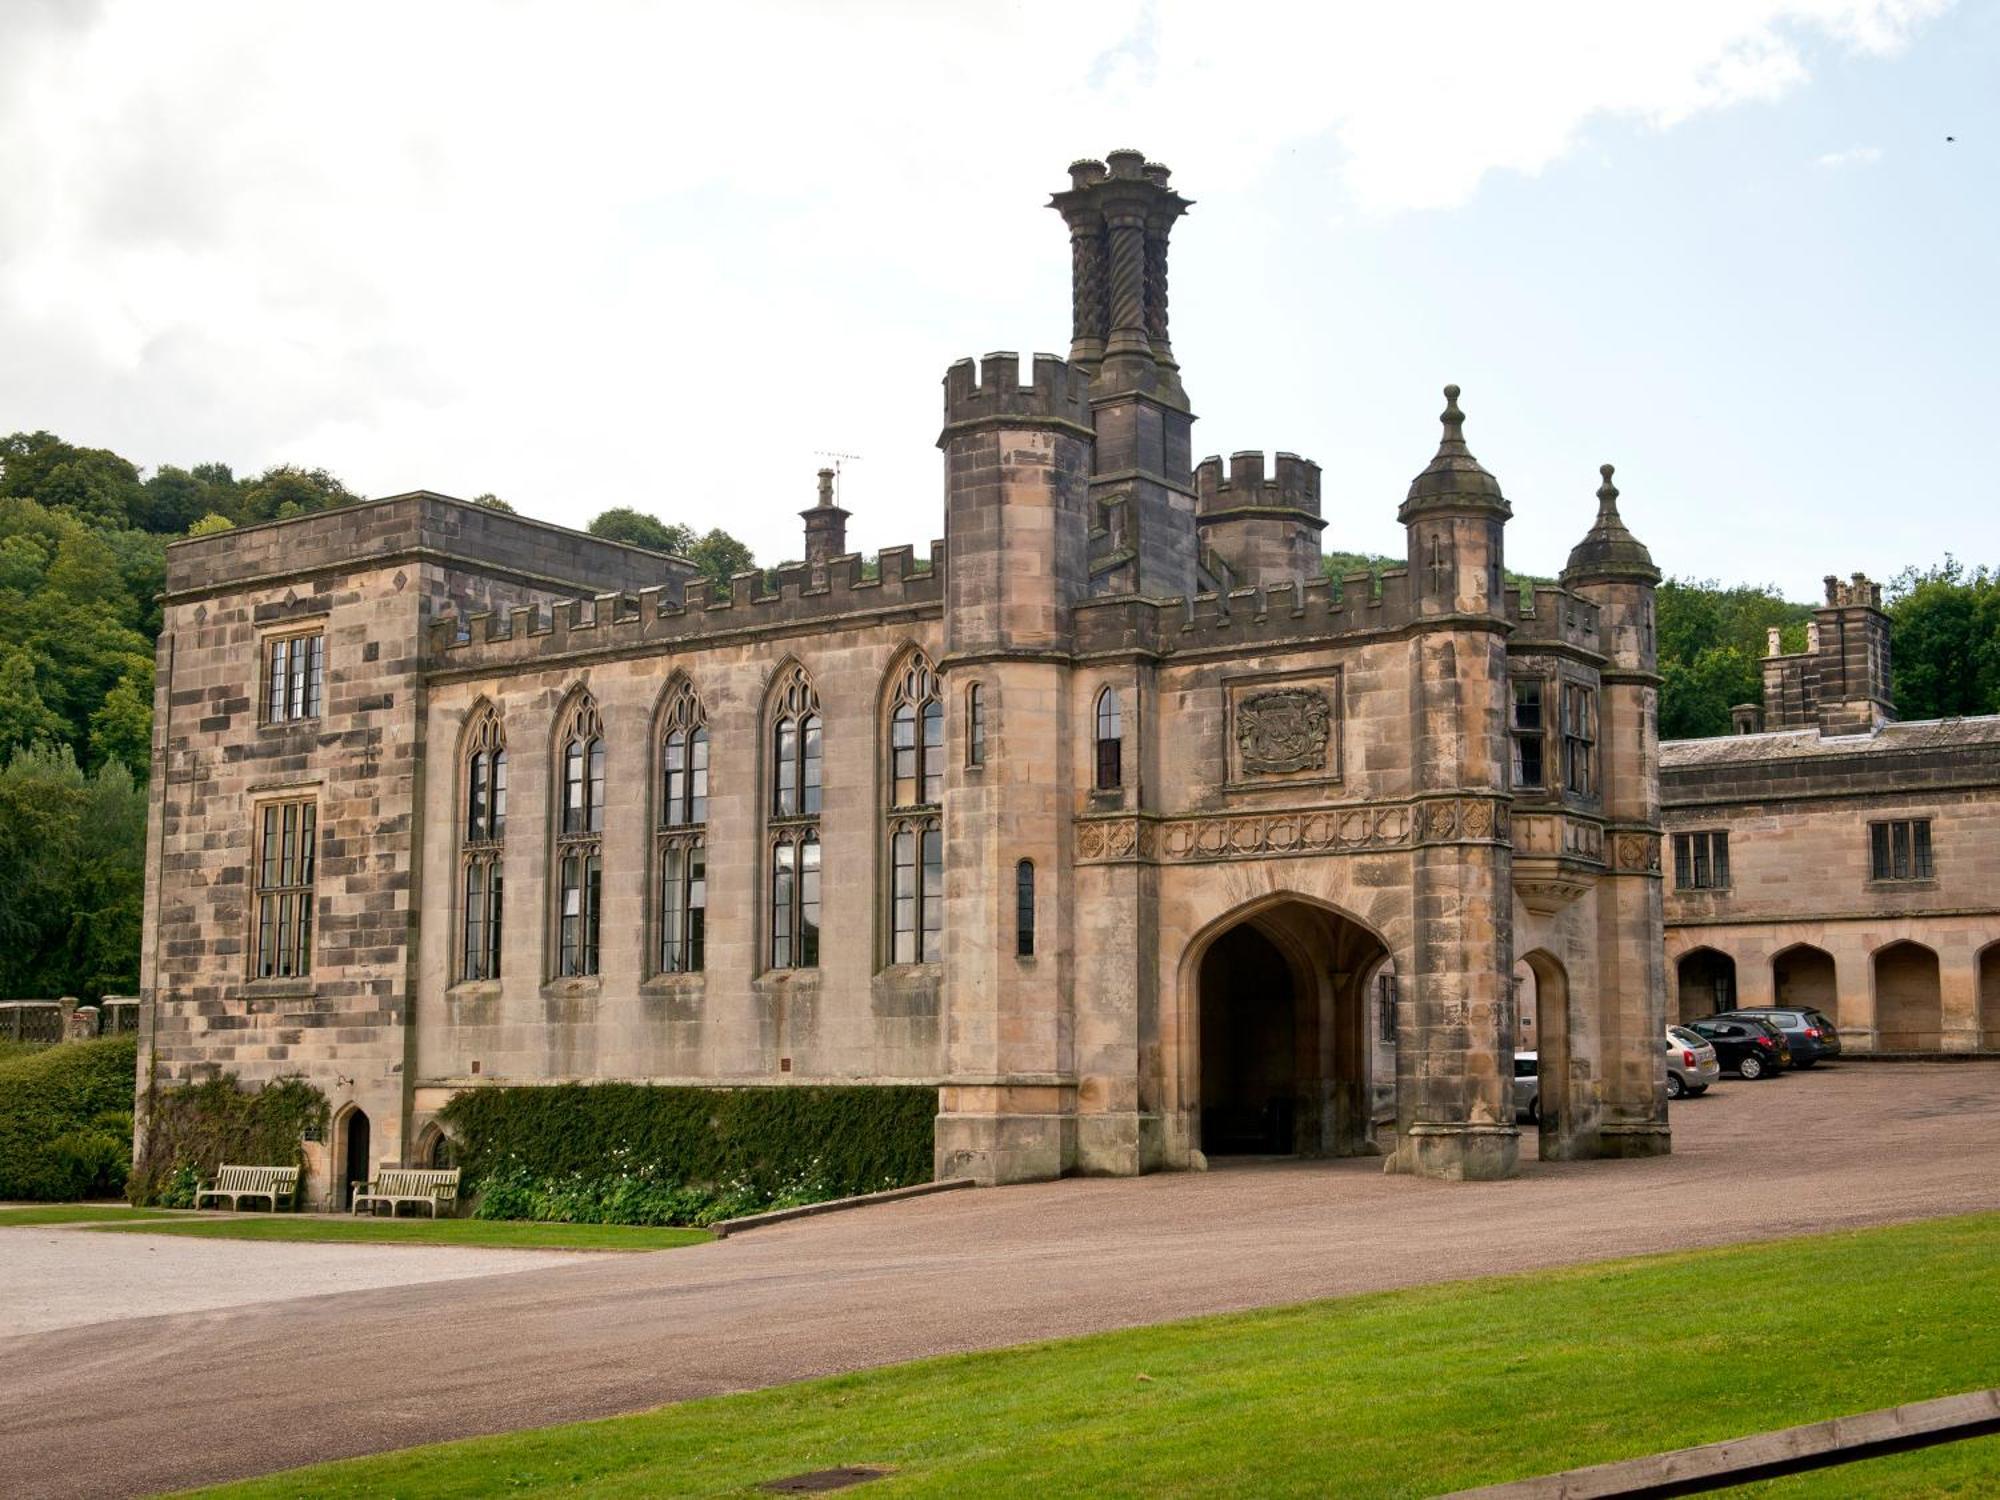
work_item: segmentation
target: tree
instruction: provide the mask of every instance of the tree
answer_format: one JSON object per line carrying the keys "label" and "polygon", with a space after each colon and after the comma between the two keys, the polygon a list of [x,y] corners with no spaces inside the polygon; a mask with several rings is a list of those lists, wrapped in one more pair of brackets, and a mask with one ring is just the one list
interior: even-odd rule
{"label": "tree", "polygon": [[495,494],[488,492],[473,497],[471,504],[509,514],[515,514],[515,508]]}
{"label": "tree", "polygon": [[60,715],[49,708],[37,685],[36,663],[32,655],[22,647],[0,644],[0,756],[18,748],[63,744],[68,727]]}
{"label": "tree", "polygon": [[115,763],[124,765],[136,780],[143,781],[149,777],[154,676],[153,662],[135,658],[121,675],[100,706],[90,716],[90,747],[93,761],[100,765]]}
{"label": "tree", "polygon": [[1909,566],[1890,581],[1886,611],[1890,617],[1893,694],[1898,715],[1909,720],[2000,713],[2000,572],[1983,567],[1970,569],[1949,554],[1944,563],[1923,571]]}
{"label": "tree", "polygon": [[629,507],[617,507],[599,514],[586,526],[589,533],[603,539],[641,547],[655,551],[679,555],[695,538],[689,528],[665,523],[650,515]]}
{"label": "tree", "polygon": [[690,543],[683,552],[712,584],[727,588],[732,574],[755,568],[755,557],[748,546],[718,527]]}
{"label": "tree", "polygon": [[188,529],[188,536],[193,537],[209,535],[235,528],[234,524],[227,516],[216,513],[209,513],[194,522]]}
{"label": "tree", "polygon": [[1731,732],[1730,709],[1737,704],[1760,701],[1767,628],[1780,627],[1784,650],[1803,649],[1804,623],[1811,615],[1811,606],[1785,601],[1774,586],[1736,585],[1725,587],[1715,580],[1668,579],[1656,592],[1656,642],[1661,676],[1659,732],[1663,739],[1707,737]]}
{"label": "tree", "polygon": [[143,862],[146,798],[123,765],[115,762],[86,776],[66,745],[15,752],[0,771],[0,990],[14,996],[51,996],[71,992],[93,1000],[105,993],[129,992],[136,986],[143,897]]}
{"label": "tree", "polygon": [[360,498],[348,490],[339,480],[324,469],[306,469],[292,465],[277,465],[267,470],[244,489],[239,518],[246,523],[291,518],[353,503]]}
{"label": "tree", "polygon": [[45,431],[30,434],[18,432],[0,439],[0,496],[36,500],[49,509],[67,511],[95,524],[117,527],[135,524],[135,516],[146,508],[137,467],[110,450],[78,448]]}

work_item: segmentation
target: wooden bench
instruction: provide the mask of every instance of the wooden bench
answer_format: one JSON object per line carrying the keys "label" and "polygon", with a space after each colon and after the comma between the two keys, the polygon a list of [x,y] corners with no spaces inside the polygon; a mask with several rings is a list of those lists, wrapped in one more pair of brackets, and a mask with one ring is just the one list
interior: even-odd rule
{"label": "wooden bench", "polygon": [[440,1207],[449,1209],[455,1206],[461,1173],[456,1169],[382,1168],[375,1179],[357,1188],[352,1197],[351,1209],[358,1214],[365,1207],[372,1214],[377,1206],[388,1204],[392,1218],[399,1204],[408,1203],[428,1205],[433,1218],[437,1218]]}
{"label": "wooden bench", "polygon": [[204,1199],[227,1199],[233,1212],[244,1198],[265,1198],[275,1213],[281,1202],[288,1208],[292,1205],[300,1173],[297,1167],[221,1165],[214,1177],[197,1190],[194,1207],[201,1208]]}

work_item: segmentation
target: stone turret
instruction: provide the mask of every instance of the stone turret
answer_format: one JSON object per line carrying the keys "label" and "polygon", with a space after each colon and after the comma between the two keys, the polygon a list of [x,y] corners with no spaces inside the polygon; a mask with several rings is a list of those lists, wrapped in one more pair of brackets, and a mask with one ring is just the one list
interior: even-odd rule
{"label": "stone turret", "polygon": [[1198,522],[1205,545],[1229,567],[1232,585],[1270,587],[1291,583],[1301,586],[1320,575],[1320,533],[1327,523],[1321,518],[1320,466],[1286,451],[1275,454],[1275,475],[1267,477],[1262,452],[1238,452],[1231,456],[1226,477],[1221,457],[1205,458],[1194,473]]}
{"label": "stone turret", "polygon": [[1660,931],[1663,918],[1661,828],[1658,783],[1656,588],[1661,576],[1644,544],[1627,528],[1619,512],[1613,465],[1601,465],[1596,519],[1572,552],[1560,578],[1564,588],[1597,607],[1599,649],[1606,659],[1599,673],[1594,801],[1604,820],[1610,867],[1597,881],[1598,930],[1608,938],[1596,952],[1597,1025],[1609,1061],[1598,1084],[1594,1122],[1574,1144],[1581,1154],[1616,1157],[1663,1154],[1670,1148],[1666,1104],[1647,1045],[1665,1026],[1666,982],[1663,953],[1650,935]]}
{"label": "stone turret", "polygon": [[1507,772],[1508,625],[1501,585],[1504,523],[1512,512],[1497,481],[1466,448],[1457,387],[1446,385],[1442,440],[1433,459],[1412,483],[1398,516],[1407,527],[1414,618],[1409,643],[1412,682],[1413,904],[1427,925],[1405,978],[1408,1030],[1398,1046],[1398,1144],[1390,1169],[1443,1178],[1488,1179],[1513,1175],[1519,1150],[1511,1099],[1513,918]]}
{"label": "stone turret", "polygon": [[1406,527],[1412,593],[1420,615],[1474,614],[1503,618],[1504,524],[1513,514],[1497,480],[1469,451],[1462,432],[1465,418],[1458,404],[1459,386],[1446,385],[1441,442],[1431,462],[1413,480],[1397,517]]}

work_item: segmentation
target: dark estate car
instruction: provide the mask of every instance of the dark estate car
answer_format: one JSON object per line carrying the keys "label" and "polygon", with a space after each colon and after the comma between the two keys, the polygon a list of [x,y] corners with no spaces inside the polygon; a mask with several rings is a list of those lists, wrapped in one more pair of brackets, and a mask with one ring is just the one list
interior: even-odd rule
{"label": "dark estate car", "polygon": [[1822,1012],[1814,1008],[1760,1008],[1738,1009],[1723,1013],[1714,1019],[1755,1018],[1776,1027],[1785,1037],[1791,1050],[1793,1067],[1809,1068],[1822,1058],[1839,1057],[1841,1050],[1839,1037],[1833,1022]]}
{"label": "dark estate car", "polygon": [[1791,1054],[1783,1033],[1769,1023],[1753,1017],[1729,1015],[1711,1017],[1686,1023],[1687,1027],[1712,1045],[1723,1068],[1736,1070],[1746,1081],[1774,1075],[1790,1064]]}

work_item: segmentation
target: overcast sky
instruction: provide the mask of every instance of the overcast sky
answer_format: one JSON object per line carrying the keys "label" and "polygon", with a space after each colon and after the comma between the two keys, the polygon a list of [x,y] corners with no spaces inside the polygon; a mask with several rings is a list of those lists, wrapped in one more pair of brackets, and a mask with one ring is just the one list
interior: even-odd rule
{"label": "overcast sky", "polygon": [[1820,575],[1960,557],[2000,562],[1991,452],[2000,394],[2000,6],[1931,0],[1582,0],[1566,4],[729,4],[230,4],[0,0],[0,431],[46,428],[145,464],[323,465],[362,493],[495,491],[527,513],[575,525],[617,503],[744,536],[766,563],[793,556],[823,448],[863,455],[845,474],[851,545],[867,551],[940,533],[939,380],[951,359],[992,349],[1067,350],[1067,236],[1045,202],[1072,159],[1131,145],[1168,164],[1195,206],[1174,237],[1173,340],[1197,414],[1196,453],[1291,448],[1323,464],[1329,548],[1401,551],[1394,508],[1435,445],[1440,385],[1462,384],[1470,444],[1514,499],[1509,563],[1553,572],[1592,517],[1599,462],[1617,463],[1626,519],[1671,574],[1773,581],[1813,598]]}

